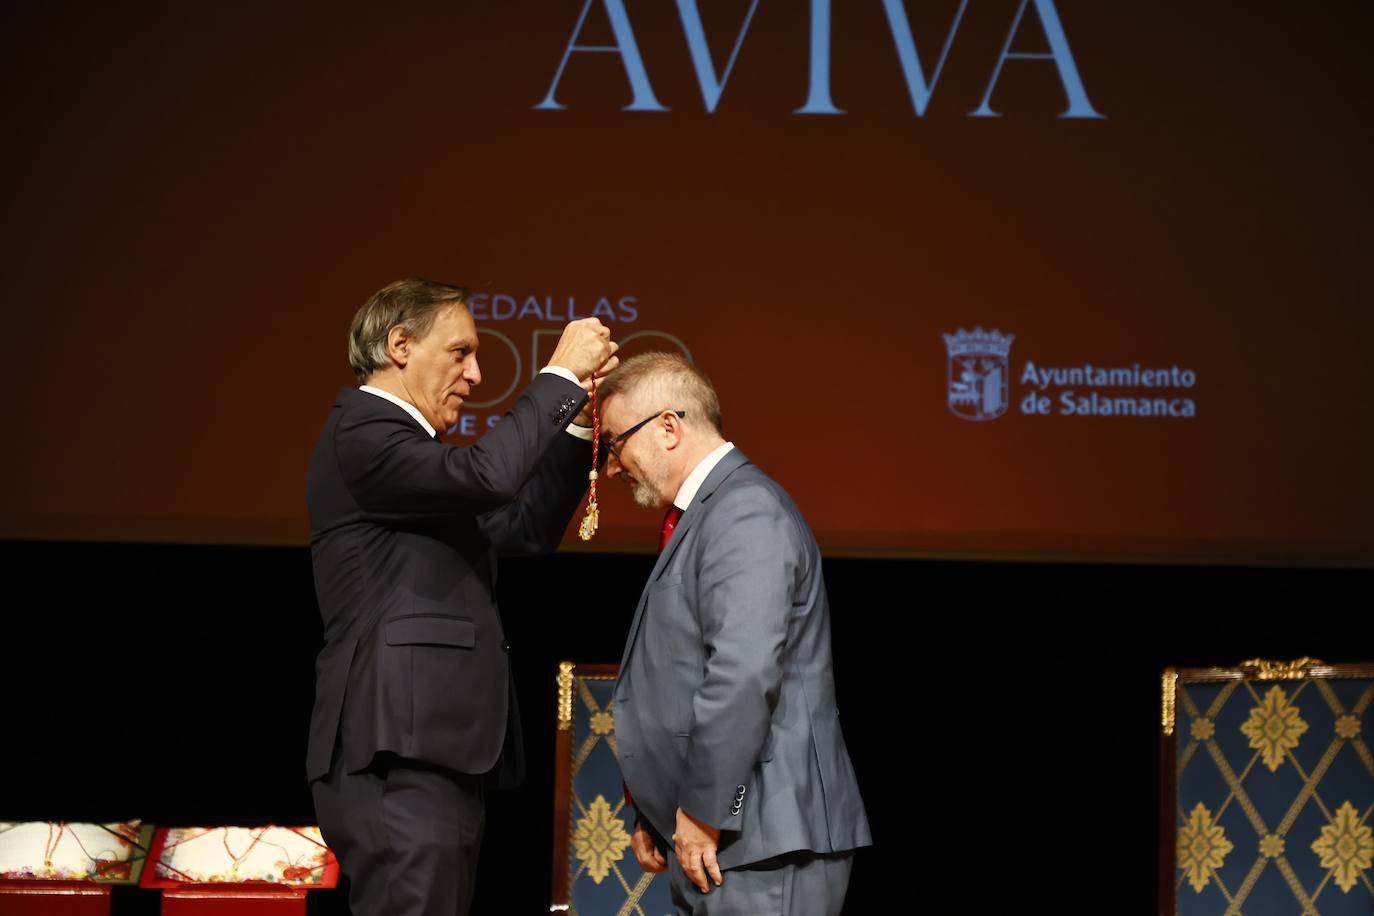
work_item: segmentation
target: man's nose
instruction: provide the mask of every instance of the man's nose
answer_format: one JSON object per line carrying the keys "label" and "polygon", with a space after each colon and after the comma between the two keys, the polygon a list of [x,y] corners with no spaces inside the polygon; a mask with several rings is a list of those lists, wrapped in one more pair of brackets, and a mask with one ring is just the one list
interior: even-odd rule
{"label": "man's nose", "polygon": [[623,471],[623,467],[620,463],[614,451],[610,451],[606,463],[606,472],[608,476],[613,479],[618,477]]}
{"label": "man's nose", "polygon": [[469,357],[469,360],[463,374],[465,379],[473,386],[480,384],[482,378],[476,355],[474,354]]}

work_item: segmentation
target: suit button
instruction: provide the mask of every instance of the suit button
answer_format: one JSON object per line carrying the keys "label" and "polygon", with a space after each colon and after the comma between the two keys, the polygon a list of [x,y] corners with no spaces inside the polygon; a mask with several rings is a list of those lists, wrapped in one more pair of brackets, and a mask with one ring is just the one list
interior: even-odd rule
{"label": "suit button", "polygon": [[502,641],[501,648],[503,652],[509,653],[510,649],[510,645],[508,641]]}

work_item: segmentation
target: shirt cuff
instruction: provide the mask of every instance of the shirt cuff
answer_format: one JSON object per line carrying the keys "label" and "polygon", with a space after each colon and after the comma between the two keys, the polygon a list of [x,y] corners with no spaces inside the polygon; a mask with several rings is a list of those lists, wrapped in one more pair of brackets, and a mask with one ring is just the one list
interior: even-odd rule
{"label": "shirt cuff", "polygon": [[546,373],[555,374],[575,384],[581,385],[579,381],[570,370],[560,366],[555,366],[549,365],[540,370],[540,374]]}
{"label": "shirt cuff", "polygon": [[575,423],[571,423],[565,428],[567,433],[576,437],[591,442],[594,432],[593,428],[580,426]]}

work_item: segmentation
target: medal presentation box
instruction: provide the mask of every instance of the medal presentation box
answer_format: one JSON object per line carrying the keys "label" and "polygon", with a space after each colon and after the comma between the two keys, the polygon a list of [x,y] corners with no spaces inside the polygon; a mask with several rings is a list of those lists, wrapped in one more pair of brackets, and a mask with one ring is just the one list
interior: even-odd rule
{"label": "medal presentation box", "polygon": [[154,826],[136,820],[103,824],[56,821],[46,822],[0,822],[0,911],[9,916],[104,916],[110,912],[110,887],[117,884],[133,885],[139,881],[154,834]]}
{"label": "medal presentation box", "polygon": [[162,889],[162,913],[166,916],[305,916],[307,891],[337,886],[338,865],[317,827],[251,826],[163,828],[156,833],[149,854],[150,865],[143,872],[141,887]]}

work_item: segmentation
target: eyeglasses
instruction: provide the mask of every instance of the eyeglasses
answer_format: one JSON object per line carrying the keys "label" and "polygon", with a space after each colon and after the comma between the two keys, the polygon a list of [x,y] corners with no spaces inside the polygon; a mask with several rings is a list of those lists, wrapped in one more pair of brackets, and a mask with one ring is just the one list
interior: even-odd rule
{"label": "eyeglasses", "polygon": [[[652,421],[662,415],[666,411],[660,411],[637,423],[621,434],[610,440],[602,440],[601,447],[620,460],[619,447],[631,436]],[[685,417],[685,410],[671,411],[681,418]]]}

